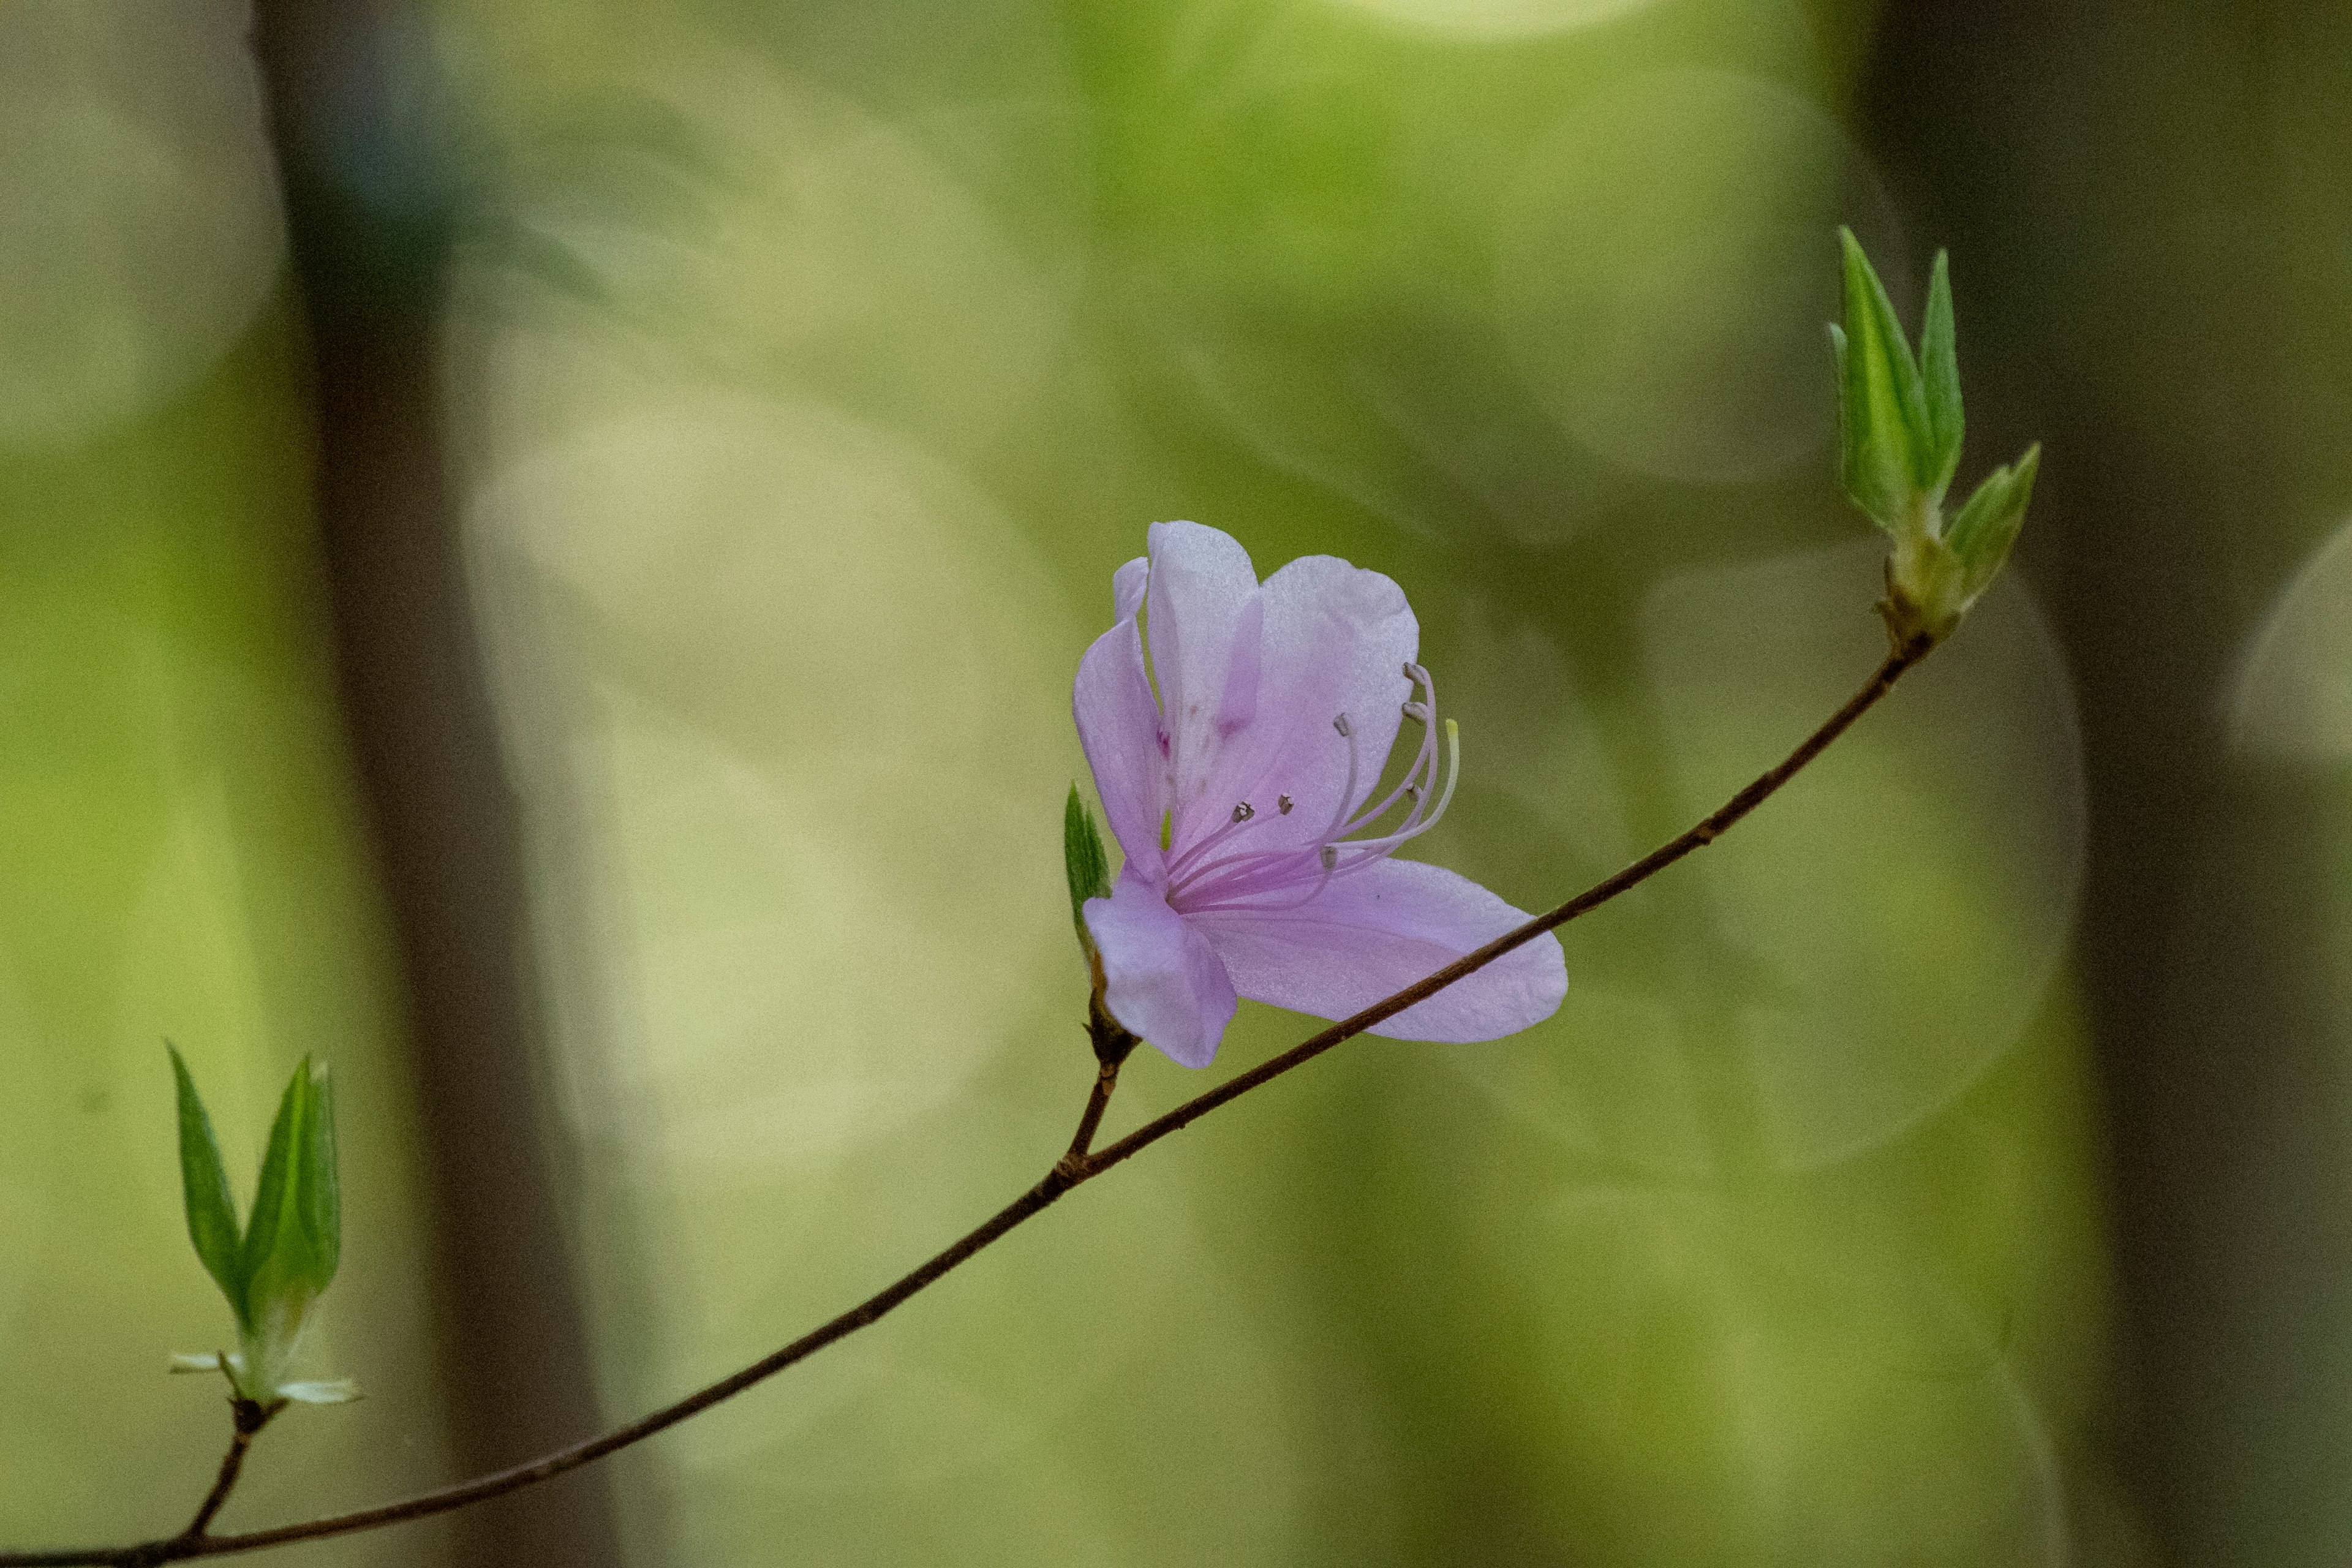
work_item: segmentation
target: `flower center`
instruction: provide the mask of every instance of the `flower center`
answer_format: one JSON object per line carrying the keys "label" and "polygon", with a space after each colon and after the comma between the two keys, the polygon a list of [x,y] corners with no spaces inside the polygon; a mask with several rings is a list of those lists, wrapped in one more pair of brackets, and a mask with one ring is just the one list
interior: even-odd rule
{"label": "flower center", "polygon": [[[1251,801],[1236,801],[1228,818],[1169,864],[1169,901],[1185,914],[1228,910],[1269,910],[1294,908],[1312,900],[1329,882],[1379,860],[1438,823],[1450,804],[1459,768],[1458,727],[1450,720],[1444,723],[1444,745],[1441,753],[1433,679],[1423,666],[1407,663],[1402,670],[1418,694],[1402,703],[1402,714],[1422,726],[1422,742],[1412,761],[1395,787],[1377,803],[1352,813],[1361,758],[1354,725],[1345,712],[1334,716],[1333,728],[1348,745],[1348,769],[1332,819],[1315,841],[1307,845],[1253,849],[1245,843],[1248,828],[1265,818]],[[1388,831],[1363,837],[1353,837],[1374,828],[1402,804],[1404,815]],[[1297,805],[1291,794],[1277,795],[1275,818],[1287,817]],[[1267,904],[1257,900],[1276,891],[1297,894],[1288,902]]]}

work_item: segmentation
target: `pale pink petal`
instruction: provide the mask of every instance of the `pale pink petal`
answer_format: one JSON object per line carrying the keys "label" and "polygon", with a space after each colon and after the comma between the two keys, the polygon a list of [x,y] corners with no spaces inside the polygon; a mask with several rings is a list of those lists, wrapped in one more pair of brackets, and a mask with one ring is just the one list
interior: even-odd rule
{"label": "pale pink petal", "polygon": [[1255,686],[1257,581],[1248,555],[1234,540],[1217,530],[1184,521],[1151,525],[1147,622],[1152,678],[1156,680],[1170,745],[1174,837],[1179,844],[1197,836],[1231,810],[1234,803],[1209,799],[1208,783],[1224,742],[1218,723],[1234,683],[1236,636],[1246,628],[1252,633],[1244,654],[1243,687]]}
{"label": "pale pink petal", "polygon": [[1118,879],[1110,897],[1088,900],[1084,907],[1085,920],[1102,959],[1106,981],[1105,1003],[1120,1024],[1182,1066],[1207,1067],[1237,1006],[1235,992],[1224,967],[1202,936],[1170,908],[1161,893],[1130,868]]}
{"label": "pale pink petal", "polygon": [[1115,621],[1135,618],[1143,607],[1149,576],[1149,561],[1147,557],[1137,557],[1124,563],[1115,572],[1113,583]]}
{"label": "pale pink petal", "polygon": [[1159,830],[1165,802],[1165,761],[1160,741],[1160,716],[1145,666],[1140,634],[1131,616],[1098,637],[1082,658],[1074,687],[1073,713],[1108,825],[1125,852],[1127,864],[1151,879],[1158,879],[1162,860]]}
{"label": "pale pink petal", "polygon": [[[1296,559],[1267,579],[1260,593],[1264,618],[1250,723],[1227,738],[1208,786],[1229,815],[1234,804],[1247,802],[1255,816],[1220,839],[1215,852],[1296,847],[1318,843],[1341,817],[1349,744],[1333,722],[1344,713],[1353,732],[1360,767],[1348,812],[1370,799],[1400,730],[1402,703],[1414,693],[1402,668],[1418,656],[1418,626],[1402,593],[1389,577],[1328,555]],[[1421,729],[1408,729],[1408,744],[1419,744]]]}
{"label": "pale pink petal", "polygon": [[[1430,864],[1386,859],[1336,877],[1313,900],[1293,909],[1221,910],[1185,917],[1214,950],[1241,996],[1335,1020],[1348,1016],[1524,922],[1527,917],[1491,892],[1452,871]],[[1372,1033],[1407,1039],[1461,1042],[1496,1038],[1551,1016],[1564,997],[1566,975],[1561,948],[1548,932],[1486,967],[1373,1028]]]}

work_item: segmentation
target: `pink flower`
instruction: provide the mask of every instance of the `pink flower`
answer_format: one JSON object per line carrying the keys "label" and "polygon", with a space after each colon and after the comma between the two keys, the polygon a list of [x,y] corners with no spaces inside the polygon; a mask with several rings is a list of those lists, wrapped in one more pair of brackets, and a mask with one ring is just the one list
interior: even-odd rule
{"label": "pink flower", "polygon": [[[1418,622],[1391,580],[1328,555],[1299,558],[1260,584],[1245,551],[1221,531],[1181,521],[1150,527],[1148,555],[1114,574],[1115,624],[1084,655],[1075,684],[1074,713],[1108,823],[1126,854],[1112,895],[1087,900],[1083,913],[1104,965],[1107,1006],[1121,1025],[1186,1067],[1209,1064],[1242,996],[1328,1018],[1345,1017],[1523,922],[1528,917],[1474,882],[1436,866],[1389,858],[1439,819],[1451,797],[1459,758],[1450,722],[1441,748],[1433,679],[1417,663]],[[1406,1039],[1459,1042],[1497,1038],[1548,1018],[1562,1002],[1567,978],[1559,942],[1548,933],[1372,1029]],[[1404,720],[1419,727],[1420,747],[1401,782],[1376,801],[1371,798]]]}

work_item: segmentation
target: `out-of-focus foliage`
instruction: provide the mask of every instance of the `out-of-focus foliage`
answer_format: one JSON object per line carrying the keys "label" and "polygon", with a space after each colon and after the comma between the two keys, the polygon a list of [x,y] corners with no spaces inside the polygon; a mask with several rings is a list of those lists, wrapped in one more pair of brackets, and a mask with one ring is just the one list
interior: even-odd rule
{"label": "out-of-focus foliage", "polygon": [[[235,1327],[187,1245],[165,1037],[177,1042],[201,1080],[230,1167],[257,1168],[280,1085],[304,1051],[331,1041],[344,1104],[341,1159],[352,1189],[337,1310],[308,1339],[296,1371],[352,1372],[380,1396],[345,1415],[289,1417],[299,1440],[270,1438],[223,1522],[232,1527],[423,1485],[442,1472],[432,1360],[416,1273],[420,1247],[395,1019],[320,637],[292,365],[282,316],[277,314],[164,407],[66,449],[0,449],[0,680],[8,731],[0,763],[0,1532],[12,1545],[169,1532],[186,1523],[227,1436],[220,1382],[165,1378],[172,1352],[236,1348]],[[337,1562],[411,1562],[438,1533],[369,1540],[331,1549]]]}
{"label": "out-of-focus foliage", "polygon": [[[1827,0],[876,0],[859,5],[500,0],[408,14],[398,50],[431,113],[370,120],[430,136],[464,197],[442,333],[447,444],[510,773],[525,812],[551,1099],[579,1143],[573,1208],[610,1412],[628,1415],[762,1352],[894,1276],[1039,1175],[1065,1145],[1093,1074],[1053,827],[1078,758],[1067,682],[1150,520],[1197,516],[1241,537],[1263,569],[1320,550],[1387,572],[1409,591],[1464,739],[1465,784],[1424,850],[1532,909],[1563,898],[1688,824],[1808,731],[1875,665],[1882,551],[1838,498],[1835,226],[1853,225],[1898,301],[1920,297],[1927,205],[1855,129],[1874,15]],[[627,1549],[635,1563],[2010,1564],[2142,1562],[2142,1506],[2117,1489],[2118,1389],[2086,1016],[2069,952],[2091,836],[2074,682],[2027,557],[1891,702],[1731,837],[1568,932],[1569,1003],[1521,1039],[1467,1047],[1361,1041],[1087,1188],[884,1323],[622,1463]],[[280,220],[236,6],[14,0],[0,14],[0,1539],[102,1538],[177,1527],[226,1425],[162,1359],[219,1331],[181,1232],[165,1034],[204,1080],[232,1170],[247,1166],[276,1082],[305,1049],[334,1048],[351,1226],[337,1305],[310,1358],[369,1388],[355,1410],[271,1429],[226,1523],[297,1516],[443,1479],[398,1028],[325,657]],[[2347,732],[2336,549],[2299,573],[2219,694],[2184,689],[2180,712],[2226,713],[2249,767],[2331,767]],[[2184,247],[2067,227],[2054,178],[2016,231],[2076,249],[1952,260],[1965,335],[1991,278],[2152,278],[2113,297],[2186,308]],[[2119,422],[2192,434],[2220,417],[2097,290],[2075,290],[2097,363],[2145,383]],[[1996,411],[2059,374],[2014,328],[1964,338],[1974,428],[2024,446]],[[1128,1067],[1108,1136],[1205,1085],[1147,1052]],[[2126,69],[2168,82],[2197,40],[2116,24]],[[314,1552],[352,1561],[438,1561],[442,1537],[410,1529]],[[1253,1006],[1228,1038],[1243,1065],[1307,1027]],[[2325,1562],[2325,1532],[2279,1526],[2254,1562]],[[2339,214],[2296,231],[2306,273],[2344,237]],[[2275,1458],[2256,1410],[2224,1405],[2215,1425]],[[409,166],[355,135],[350,177]]]}
{"label": "out-of-focus foliage", "polygon": [[0,18],[0,441],[12,449],[81,447],[123,420],[183,395],[254,322],[268,298],[283,253],[283,225],[257,82],[244,54],[246,5],[215,0],[12,0]]}
{"label": "out-of-focus foliage", "polygon": [[[1820,327],[1837,309],[1841,218],[1903,275],[1906,246],[1870,164],[1838,122],[1842,79],[1795,9],[1660,5],[1612,22],[1565,6],[1459,32],[1391,6],[1192,5],[875,9],[584,24],[577,11],[510,7],[449,26],[500,153],[497,235],[468,256],[456,326],[482,601],[538,849],[567,1026],[558,1065],[595,1171],[586,1227],[616,1402],[641,1405],[852,1298],[1042,1170],[1084,1097],[1083,973],[1062,933],[1048,810],[1073,772],[1067,680],[1149,520],[1198,515],[1242,536],[1263,566],[1323,549],[1406,584],[1466,742],[1464,795],[1428,851],[1539,907],[1683,826],[1816,723],[1876,660],[1877,554],[1834,506],[1834,382]],[[2053,994],[2081,851],[2080,771],[2063,667],[2026,595],[2004,591],[1915,690],[1733,842],[1579,931],[1559,1018],[1505,1046],[1358,1049],[1119,1173],[774,1398],[696,1425],[645,1465],[630,1528],[648,1558],[734,1560],[779,1540],[824,1561],[1100,1562],[2059,1563],[2074,1549],[2074,1452],[2099,1390],[2100,1257],[2072,1012]],[[1113,1129],[1197,1087],[1168,1064],[1137,1060]],[[1244,1059],[1301,1033],[1302,1021],[1252,1009],[1233,1037]]]}
{"label": "out-of-focus foliage", "polygon": [[[0,1539],[13,1546],[167,1533],[187,1522],[228,1435],[221,1382],[165,1378],[173,1351],[236,1349],[236,1332],[187,1246],[167,1036],[203,1081],[230,1166],[258,1166],[279,1086],[304,1052],[331,1043],[348,1100],[341,1159],[356,1187],[339,1310],[296,1365],[355,1372],[385,1396],[339,1422],[308,1416],[300,1442],[269,1443],[221,1522],[227,1527],[423,1484],[442,1471],[434,1373],[415,1260],[421,1244],[395,1022],[372,882],[350,794],[317,589],[298,352],[280,296],[284,231],[241,5],[26,0],[0,6]],[[321,1554],[346,1563],[410,1562],[439,1538],[434,1528],[413,1539],[352,1542]]]}

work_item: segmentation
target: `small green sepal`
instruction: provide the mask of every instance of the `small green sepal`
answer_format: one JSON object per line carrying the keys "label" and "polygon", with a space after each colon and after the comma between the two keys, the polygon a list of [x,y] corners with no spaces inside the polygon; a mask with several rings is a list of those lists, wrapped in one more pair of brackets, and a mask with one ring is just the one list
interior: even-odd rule
{"label": "small green sepal", "polygon": [[1088,899],[1109,896],[1112,890],[1108,852],[1096,823],[1075,783],[1066,800],[1064,837],[1066,866],[1074,924],[1082,949],[1091,955],[1095,949],[1082,912]]}

